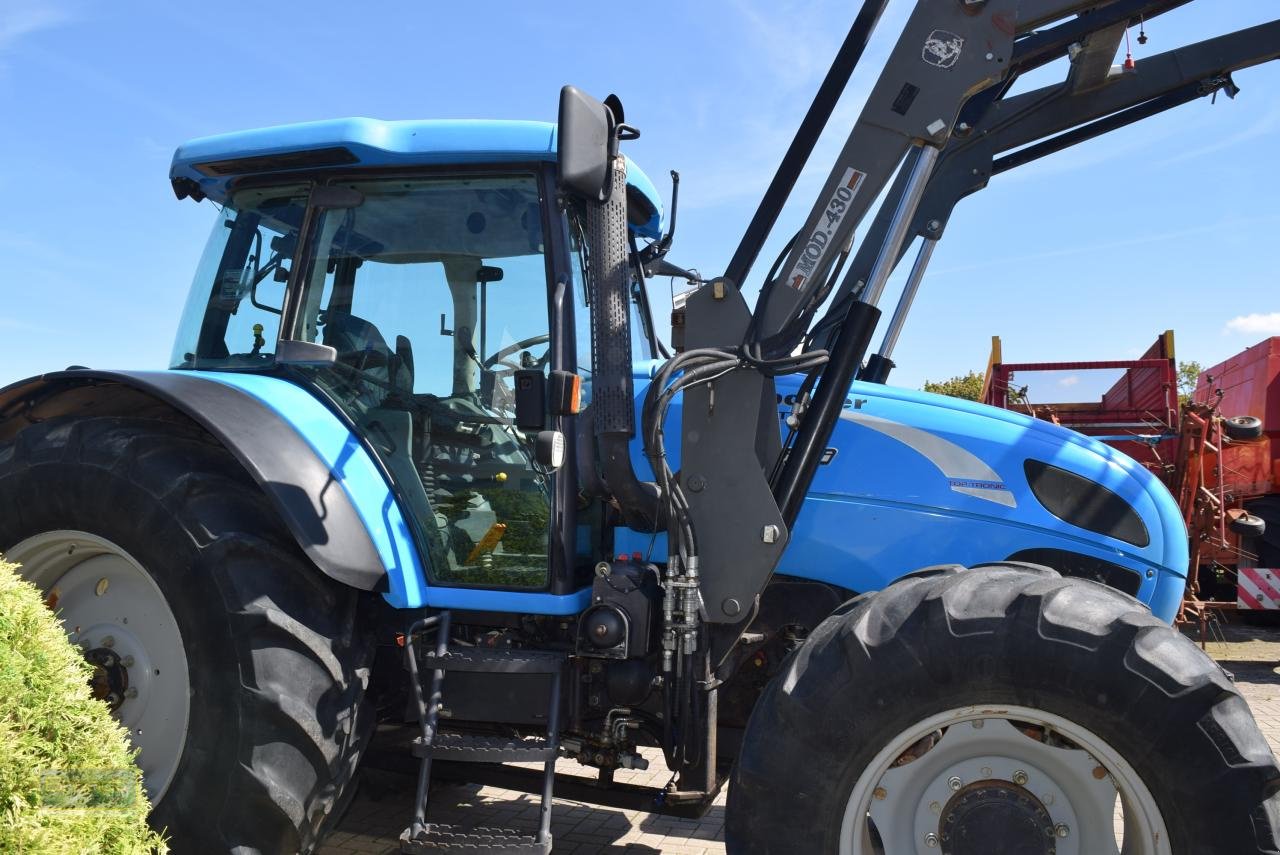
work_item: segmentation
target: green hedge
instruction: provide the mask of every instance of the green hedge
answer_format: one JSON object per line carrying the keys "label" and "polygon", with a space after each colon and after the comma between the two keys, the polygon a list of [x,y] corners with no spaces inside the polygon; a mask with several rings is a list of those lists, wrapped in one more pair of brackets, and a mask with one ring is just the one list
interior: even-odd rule
{"label": "green hedge", "polygon": [[105,704],[91,697],[88,684],[90,669],[36,589],[18,577],[13,566],[0,562],[0,852],[33,855],[76,853],[161,853],[167,851],[164,841],[146,825],[149,806],[123,729],[113,720]]}

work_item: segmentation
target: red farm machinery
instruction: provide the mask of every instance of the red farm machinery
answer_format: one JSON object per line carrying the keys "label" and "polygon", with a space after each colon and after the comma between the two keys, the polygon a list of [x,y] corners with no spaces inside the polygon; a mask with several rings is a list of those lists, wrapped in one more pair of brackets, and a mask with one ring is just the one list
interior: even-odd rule
{"label": "red farm machinery", "polygon": [[[1198,625],[1203,642],[1212,612],[1280,610],[1280,336],[1268,339],[1200,373],[1193,393],[1180,398],[1173,332],[1166,331],[1136,360],[1005,363],[999,337],[994,337],[982,394],[985,404],[1026,413],[1111,444],[1157,474],[1177,499],[1189,535],[1189,582],[1178,621]],[[1096,398],[1079,400],[1091,391]]]}

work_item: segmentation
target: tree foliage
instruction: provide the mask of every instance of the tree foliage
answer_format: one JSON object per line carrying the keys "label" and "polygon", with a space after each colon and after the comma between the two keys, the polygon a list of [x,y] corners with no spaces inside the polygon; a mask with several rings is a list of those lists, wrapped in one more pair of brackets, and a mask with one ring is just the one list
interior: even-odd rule
{"label": "tree foliage", "polygon": [[934,382],[926,380],[923,387],[924,391],[932,393],[945,395],[978,402],[981,398],[984,380],[984,375],[971,371],[964,375],[958,375],[943,381]]}
{"label": "tree foliage", "polygon": [[112,718],[107,705],[91,696],[89,682],[91,669],[79,649],[70,644],[63,626],[35,588],[18,577],[13,566],[0,562],[0,746],[0,851],[28,855],[98,855],[149,855],[166,851],[166,842],[146,825],[149,807],[125,730]]}
{"label": "tree foliage", "polygon": [[1180,403],[1184,404],[1189,402],[1197,385],[1198,379],[1203,370],[1199,362],[1193,361],[1179,361],[1177,368],[1177,383]]}

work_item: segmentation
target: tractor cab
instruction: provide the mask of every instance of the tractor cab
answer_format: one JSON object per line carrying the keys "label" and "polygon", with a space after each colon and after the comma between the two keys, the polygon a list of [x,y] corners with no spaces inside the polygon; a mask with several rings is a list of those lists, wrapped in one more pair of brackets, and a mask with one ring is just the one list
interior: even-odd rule
{"label": "tractor cab", "polygon": [[[543,394],[523,395],[516,388],[541,390],[552,371],[580,376],[580,407],[591,402],[590,339],[580,215],[558,200],[555,125],[530,122],[384,122],[356,119],[241,133],[194,141],[177,151],[170,176],[178,196],[207,197],[220,207],[192,285],[170,366],[185,371],[254,372],[282,375],[309,387],[342,416],[385,469],[422,555],[427,584],[570,593],[585,584],[602,547],[602,508],[599,501],[552,520],[556,474],[535,448],[541,427],[573,434]],[[658,237],[661,201],[645,174],[631,166],[626,203],[633,237]],[[631,304],[636,357],[654,356],[653,326],[638,282]]]}

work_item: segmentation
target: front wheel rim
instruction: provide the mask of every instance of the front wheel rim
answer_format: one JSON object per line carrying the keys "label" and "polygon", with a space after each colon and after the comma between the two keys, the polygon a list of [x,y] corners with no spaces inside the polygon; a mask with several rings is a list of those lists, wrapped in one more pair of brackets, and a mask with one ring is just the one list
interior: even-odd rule
{"label": "front wheel rim", "polygon": [[1046,835],[1041,850],[1052,855],[1171,855],[1167,827],[1150,789],[1122,755],[1093,732],[1061,716],[1028,707],[988,705],[953,709],[927,718],[901,731],[873,759],[853,784],[841,825],[840,855],[882,855],[886,853],[961,853],[993,850],[965,848],[975,843],[959,835],[980,809],[1015,818],[1022,834]]}
{"label": "front wheel rim", "polygon": [[190,717],[189,672],[181,632],[165,596],[149,573],[127,551],[104,538],[81,531],[61,530],[43,533],[24,540],[6,553],[8,560],[20,565],[19,574],[40,590],[65,627],[69,637],[97,667],[94,692],[112,707],[116,718],[127,731],[132,745],[140,750],[137,763],[143,773],[144,786],[153,805],[158,802],[170,785],[181,759]]}

